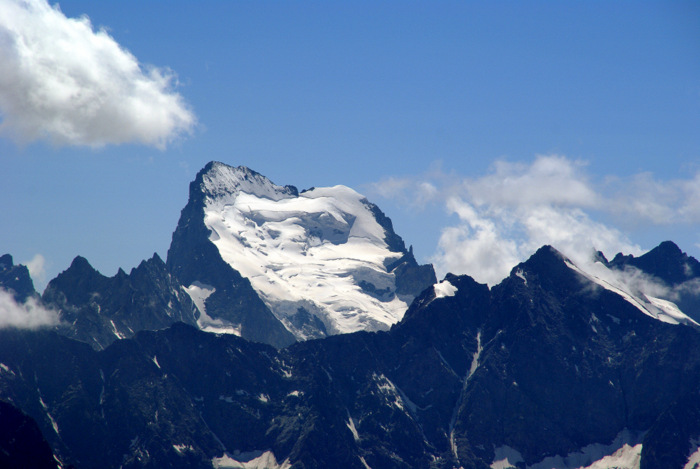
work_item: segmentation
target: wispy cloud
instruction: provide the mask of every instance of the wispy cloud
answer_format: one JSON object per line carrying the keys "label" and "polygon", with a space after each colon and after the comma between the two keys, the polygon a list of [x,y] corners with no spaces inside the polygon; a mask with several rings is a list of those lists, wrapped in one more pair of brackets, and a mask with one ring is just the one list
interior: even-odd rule
{"label": "wispy cloud", "polygon": [[34,298],[29,298],[23,305],[16,302],[12,294],[4,289],[0,289],[0,328],[6,328],[11,327],[25,329],[34,329],[57,325],[59,322],[58,312],[44,307]]}
{"label": "wispy cloud", "polygon": [[139,143],[163,149],[176,138],[191,131],[196,119],[179,94],[173,91],[176,80],[174,73],[166,69],[142,66],[130,52],[123,48],[104,30],[95,31],[87,17],[67,18],[57,6],[52,7],[44,0],[0,0],[0,133],[18,142],[25,143],[43,139],[58,145],[80,145],[98,147],[110,144]]}
{"label": "wispy cloud", "polygon": [[[550,244],[579,264],[587,263],[596,249],[609,256],[621,252],[638,255],[643,251],[619,229],[601,221],[612,217],[624,224],[658,225],[676,223],[691,223],[700,220],[700,172],[686,180],[658,181],[649,174],[640,174],[627,179],[611,178],[593,181],[587,172],[585,163],[561,155],[537,156],[530,164],[499,161],[494,164],[488,174],[474,178],[460,177],[434,170],[422,175],[380,181],[370,186],[370,192],[377,196],[392,199],[412,209],[439,204],[450,214],[457,216],[458,223],[443,228],[436,251],[432,259],[439,273],[466,273],[481,281],[493,285],[506,276],[514,265],[530,256],[541,245]],[[432,188],[429,199],[419,188],[426,183]]]}
{"label": "wispy cloud", "polygon": [[44,284],[46,280],[46,269],[45,271],[46,262],[45,258],[40,254],[36,254],[32,259],[28,261],[23,263],[28,269],[31,277],[34,283]]}
{"label": "wispy cloud", "polygon": [[625,221],[632,223],[651,223],[655,225],[686,224],[700,222],[700,171],[687,179],[678,179],[663,181],[654,178],[653,174],[647,172],[638,174],[626,179],[612,179],[606,183],[610,188],[611,195],[607,199],[609,211],[617,216],[623,217]]}

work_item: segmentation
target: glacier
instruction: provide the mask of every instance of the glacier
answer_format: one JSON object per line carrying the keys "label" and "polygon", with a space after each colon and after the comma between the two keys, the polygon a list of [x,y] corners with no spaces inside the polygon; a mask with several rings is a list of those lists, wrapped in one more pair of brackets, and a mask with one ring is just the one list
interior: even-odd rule
{"label": "glacier", "polygon": [[300,193],[292,186],[278,186],[265,177],[247,168],[216,164],[203,176],[204,204],[204,223],[209,232],[209,240],[215,245],[224,261],[249,280],[253,288],[276,317],[301,340],[314,338],[315,329],[304,328],[298,318],[318,317],[327,335],[365,330],[385,330],[401,319],[413,297],[397,293],[395,274],[389,268],[406,254],[390,247],[387,241],[388,234],[375,215],[376,208],[361,194],[345,186],[314,188]]}

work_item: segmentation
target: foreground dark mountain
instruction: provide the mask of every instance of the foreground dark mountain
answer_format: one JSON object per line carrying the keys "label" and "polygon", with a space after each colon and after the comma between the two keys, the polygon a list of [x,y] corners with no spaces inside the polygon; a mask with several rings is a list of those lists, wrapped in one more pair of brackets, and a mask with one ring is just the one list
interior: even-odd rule
{"label": "foreground dark mountain", "polygon": [[29,468],[38,469],[57,469],[57,463],[54,458],[50,447],[42,435],[36,422],[27,416],[18,409],[10,404],[0,401],[0,442],[0,467],[11,469]]}
{"label": "foreground dark mountain", "polygon": [[117,341],[102,351],[50,331],[0,330],[0,399],[14,405],[36,421],[60,461],[80,467],[237,467],[233,461],[250,461],[251,467],[472,468],[520,466],[567,467],[566,460],[584,467],[601,456],[595,450],[608,454],[608,466],[682,468],[700,441],[698,390],[700,386],[700,334],[695,326],[661,322],[645,309],[592,281],[551,248],[545,246],[491,290],[466,276],[451,276],[418,296],[402,321],[387,332],[361,332],[298,343],[281,350],[228,335],[209,334],[180,323],[160,332],[139,332],[131,339]]}

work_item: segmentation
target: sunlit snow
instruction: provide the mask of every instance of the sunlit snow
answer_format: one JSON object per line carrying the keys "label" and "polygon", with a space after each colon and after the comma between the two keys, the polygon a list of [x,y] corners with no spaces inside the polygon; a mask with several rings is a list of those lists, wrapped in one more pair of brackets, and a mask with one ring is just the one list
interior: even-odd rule
{"label": "sunlit snow", "polygon": [[[386,329],[401,319],[408,303],[395,295],[395,278],[385,267],[403,254],[390,251],[385,241],[385,231],[377,222],[362,195],[347,187],[316,188],[297,195],[285,187],[277,186],[262,176],[244,169],[218,165],[205,175],[204,183],[208,196],[205,203],[205,224],[210,231],[210,241],[214,243],[225,261],[250,281],[253,287],[276,316],[302,339],[304,333],[290,321],[301,309],[320,318],[329,333],[343,333],[364,330]],[[359,284],[370,285],[374,292],[363,291]]]}
{"label": "sunlit snow", "polygon": [[205,303],[207,298],[215,292],[215,287],[196,281],[188,287],[183,287],[183,289],[190,297],[200,313],[197,323],[201,330],[209,332],[220,333],[226,333],[241,336],[241,331],[240,325],[235,324],[231,324],[221,319],[214,319],[207,315]]}
{"label": "sunlit snow", "polygon": [[112,330],[114,334],[118,339],[123,339],[127,337],[122,333],[119,332],[113,320],[110,319],[110,323],[112,327]]}
{"label": "sunlit snow", "polygon": [[587,445],[577,452],[573,452],[565,456],[556,456],[548,457],[538,463],[528,467],[528,469],[606,469],[610,468],[627,469],[639,469],[644,432],[632,432],[624,428],[610,444],[595,444]]}
{"label": "sunlit snow", "polygon": [[524,272],[520,269],[518,269],[515,271],[515,275],[523,280],[525,285],[527,286],[527,279]]}
{"label": "sunlit snow", "polygon": [[688,458],[687,462],[683,469],[700,469],[700,438],[691,440],[691,453]]}
{"label": "sunlit snow", "polygon": [[40,394],[39,399],[40,403],[50,421],[55,433],[58,434],[59,432],[58,426],[55,420],[49,411],[48,407],[44,401],[41,395]]}
{"label": "sunlit snow", "polygon": [[190,445],[186,445],[183,444],[179,445],[173,445],[173,447],[178,454],[182,455],[186,452],[190,451],[190,452],[194,451],[194,448]]}
{"label": "sunlit snow", "polygon": [[[588,445],[580,450],[564,456],[550,456],[535,464],[526,466],[529,469],[639,469],[641,456],[643,433],[636,433],[625,429],[617,435],[614,441],[609,444],[594,444]],[[505,469],[519,467],[524,467],[522,455],[514,448],[505,445],[495,448],[494,460],[490,467],[494,469]]]}
{"label": "sunlit snow", "polygon": [[491,469],[503,469],[516,468],[516,464],[520,463],[524,461],[521,454],[516,450],[506,445],[495,448],[495,454],[493,463],[490,466]]}
{"label": "sunlit snow", "polygon": [[438,298],[449,297],[454,296],[457,291],[457,287],[453,286],[449,281],[443,280],[433,286],[436,300]]}
{"label": "sunlit snow", "polygon": [[621,296],[627,301],[645,314],[660,321],[672,324],[680,324],[700,326],[697,322],[682,312],[675,303],[647,295],[642,292],[633,291],[633,289],[625,283],[623,275],[608,268],[599,261],[587,267],[585,271],[578,266],[567,260],[566,264],[572,269],[600,286]]}
{"label": "sunlit snow", "polygon": [[269,451],[259,451],[244,453],[225,454],[224,456],[212,459],[213,466],[217,469],[287,469],[291,468],[291,464],[287,460],[279,464],[273,452]]}
{"label": "sunlit snow", "polygon": [[353,419],[349,415],[346,425],[348,427],[352,434],[355,441],[359,441],[360,439],[359,434],[357,430]]}

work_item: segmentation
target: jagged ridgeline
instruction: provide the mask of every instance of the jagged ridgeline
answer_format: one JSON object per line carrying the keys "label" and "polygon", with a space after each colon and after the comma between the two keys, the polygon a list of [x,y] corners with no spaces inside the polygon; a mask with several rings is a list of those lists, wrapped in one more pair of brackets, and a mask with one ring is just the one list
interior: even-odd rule
{"label": "jagged ridgeline", "polygon": [[[386,331],[349,333],[295,344],[282,350],[227,334],[212,334],[179,322],[162,331],[143,331],[99,351],[49,330],[0,329],[0,398],[25,414],[30,430],[34,421],[60,462],[77,467],[316,468],[502,468],[511,467],[552,468],[596,467],[684,469],[700,459],[700,340],[695,311],[682,312],[673,302],[631,288],[626,276],[657,282],[654,291],[672,297],[680,284],[685,292],[700,279],[694,272],[698,262],[666,243],[644,256],[609,262],[603,258],[588,272],[549,247],[543,247],[527,261],[515,267],[507,279],[490,289],[467,276],[450,276],[419,294],[401,321]],[[660,274],[681,267],[684,276],[668,284]],[[647,269],[646,261],[656,258],[653,269]],[[665,250],[676,255],[658,257]]]}
{"label": "jagged ridgeline", "polygon": [[639,258],[620,254],[609,261],[600,253],[586,265],[577,265],[551,247],[543,247],[492,289],[468,277],[449,274],[437,284],[432,266],[420,266],[381,210],[351,189],[341,186],[300,191],[291,186],[279,186],[247,168],[210,163],[194,178],[165,262],[156,255],[130,271],[106,278],[80,256],[38,296],[26,267],[14,265],[11,255],[0,256],[0,298],[17,311],[42,308],[61,320],[39,328],[4,327],[0,334],[0,467],[155,468],[509,468],[691,468],[700,461],[700,263],[667,241]]}

